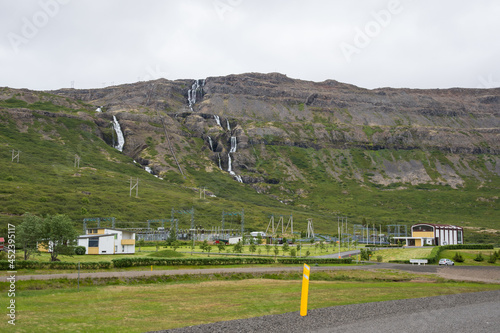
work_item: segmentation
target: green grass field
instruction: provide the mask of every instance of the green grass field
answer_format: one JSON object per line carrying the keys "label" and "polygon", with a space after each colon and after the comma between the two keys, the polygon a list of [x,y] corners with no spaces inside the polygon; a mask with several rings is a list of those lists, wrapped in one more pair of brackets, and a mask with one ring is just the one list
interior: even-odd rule
{"label": "green grass field", "polygon": [[[298,311],[300,303],[300,293],[301,289],[300,274],[294,279],[279,280],[266,278],[246,279],[235,281],[211,281],[180,283],[158,283],[134,285],[117,285],[82,287],[79,292],[74,288],[34,290],[22,290],[16,293],[16,332],[140,332],[181,327],[213,322]],[[322,273],[315,279],[314,269],[311,274],[309,297],[309,309],[348,304],[412,298],[500,289],[499,284],[482,284],[449,282],[427,275],[421,276],[407,273],[401,274],[389,271],[375,272],[358,272],[352,271],[342,272]],[[0,299],[3,309],[7,301],[6,293],[2,293]],[[4,319],[0,324],[1,331],[10,329]],[[375,282],[377,279],[394,279],[399,282]]]}
{"label": "green grass field", "polygon": [[[457,253],[461,254],[466,261],[460,263],[455,261],[455,265],[460,266],[500,266],[500,260],[497,260],[496,263],[487,263],[491,253],[495,252],[500,250],[498,247],[494,250],[445,250],[440,253],[440,258],[445,258],[453,260],[454,255]],[[478,253],[482,253],[484,260],[480,262],[474,260]]]}

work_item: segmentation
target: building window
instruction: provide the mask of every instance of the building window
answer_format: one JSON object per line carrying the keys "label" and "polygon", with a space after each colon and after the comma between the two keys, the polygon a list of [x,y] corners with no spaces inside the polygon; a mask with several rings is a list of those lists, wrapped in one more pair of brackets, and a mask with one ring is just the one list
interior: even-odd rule
{"label": "building window", "polygon": [[99,245],[99,238],[95,237],[96,238],[89,238],[89,247],[98,247]]}
{"label": "building window", "polygon": [[435,229],[431,226],[422,225],[418,225],[413,227],[413,231],[420,232],[433,232],[434,230]]}

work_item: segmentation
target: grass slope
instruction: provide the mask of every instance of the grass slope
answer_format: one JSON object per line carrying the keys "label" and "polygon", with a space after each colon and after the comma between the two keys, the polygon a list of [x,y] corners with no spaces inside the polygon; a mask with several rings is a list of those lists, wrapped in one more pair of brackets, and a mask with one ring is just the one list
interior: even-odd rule
{"label": "grass slope", "polygon": [[[498,200],[494,198],[500,187],[499,177],[492,177],[490,182],[480,183],[473,177],[468,178],[465,187],[453,189],[448,186],[396,184],[385,187],[372,184],[368,180],[371,165],[368,156],[375,158],[389,154],[401,159],[428,158],[424,153],[400,151],[365,152],[357,150],[318,150],[294,147],[266,146],[268,158],[257,160],[257,167],[267,172],[270,179],[281,179],[280,184],[265,184],[267,194],[258,194],[253,185],[236,183],[227,173],[214,168],[208,173],[195,162],[203,152],[192,150],[185,158],[186,179],[176,177],[160,180],[145,172],[128,157],[109,146],[96,135],[97,127],[93,122],[69,117],[65,114],[55,117],[36,114],[21,125],[10,118],[8,113],[0,109],[0,234],[4,234],[6,222],[19,223],[21,214],[28,212],[40,215],[62,213],[69,215],[79,227],[83,217],[115,217],[123,228],[143,226],[148,219],[170,219],[172,209],[179,210],[195,209],[195,224],[209,228],[220,225],[222,212],[245,212],[245,227],[250,230],[266,230],[270,214],[288,216],[293,213],[295,231],[305,231],[308,218],[312,218],[316,232],[336,234],[337,212],[348,217],[349,224],[365,222],[372,224],[410,224],[421,221],[497,229]],[[292,163],[304,173],[305,180],[285,181],[284,163]],[[225,216],[225,226],[240,230],[240,216]],[[343,172],[338,181],[326,171],[328,163],[335,163]],[[129,195],[130,178],[139,179],[139,196]],[[181,228],[189,228],[191,222],[189,214],[176,214]],[[197,188],[204,186],[216,196],[200,200]],[[21,151],[19,164],[11,161],[12,149]],[[363,171],[362,179],[355,180],[352,165]],[[81,157],[80,168],[74,168],[75,153]],[[483,168],[487,157],[479,157],[477,162]],[[331,155],[346,156],[340,162],[333,159]],[[432,153],[435,158],[442,158],[439,153]],[[288,205],[281,202],[289,199]]]}

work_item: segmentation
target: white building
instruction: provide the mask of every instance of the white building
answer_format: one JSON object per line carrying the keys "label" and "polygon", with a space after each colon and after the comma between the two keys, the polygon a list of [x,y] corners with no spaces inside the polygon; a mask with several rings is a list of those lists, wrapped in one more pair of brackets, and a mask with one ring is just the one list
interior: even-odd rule
{"label": "white building", "polygon": [[446,245],[464,244],[463,235],[463,228],[458,226],[426,223],[420,223],[412,226],[411,229],[412,237],[394,237],[395,241],[400,240],[406,241],[407,246],[414,246],[435,245],[439,246]]}
{"label": "white building", "polygon": [[87,234],[78,237],[78,245],[86,248],[85,254],[135,254],[135,232],[116,229],[104,228],[92,228],[87,230]]}

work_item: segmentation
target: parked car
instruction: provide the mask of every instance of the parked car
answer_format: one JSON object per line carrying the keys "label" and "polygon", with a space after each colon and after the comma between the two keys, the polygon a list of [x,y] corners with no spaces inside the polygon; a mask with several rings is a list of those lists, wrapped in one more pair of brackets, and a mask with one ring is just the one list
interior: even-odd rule
{"label": "parked car", "polygon": [[439,265],[454,265],[454,262],[452,260],[448,259],[440,259],[439,261]]}

